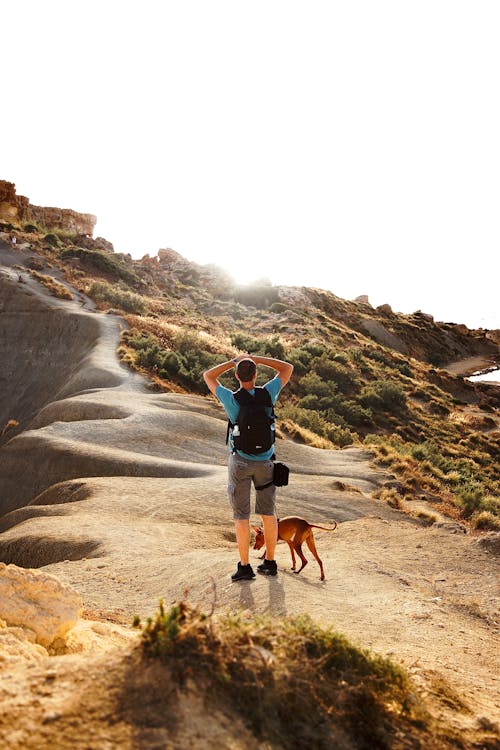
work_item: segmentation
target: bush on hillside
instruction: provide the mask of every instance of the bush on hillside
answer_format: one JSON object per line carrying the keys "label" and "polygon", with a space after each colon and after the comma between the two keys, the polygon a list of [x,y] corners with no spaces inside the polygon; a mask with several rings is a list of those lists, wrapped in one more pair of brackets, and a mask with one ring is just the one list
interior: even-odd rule
{"label": "bush on hillside", "polygon": [[127,267],[125,263],[114,255],[100,250],[72,246],[63,249],[61,252],[61,258],[74,257],[78,257],[83,264],[91,266],[98,270],[113,276],[133,286],[140,284],[141,280],[134,271]]}
{"label": "bush on hillside", "polygon": [[110,284],[106,282],[93,282],[88,290],[88,294],[92,299],[108,302],[126,312],[139,315],[144,315],[147,311],[147,305],[145,299],[140,295],[123,288],[117,284]]}
{"label": "bush on hillside", "polygon": [[283,360],[285,357],[285,348],[278,335],[271,336],[270,338],[263,338],[259,339],[239,332],[236,332],[231,335],[231,344],[243,352],[258,355],[270,357]]}
{"label": "bush on hillside", "polygon": [[406,405],[406,396],[402,387],[397,383],[390,381],[378,380],[362,388],[360,395],[360,401],[362,405],[370,408],[374,411],[379,411],[384,410],[398,412],[402,410]]}
{"label": "bush on hillside", "polygon": [[330,381],[336,384],[342,392],[348,392],[353,390],[357,385],[357,379],[355,373],[348,367],[333,359],[336,354],[324,352],[321,356],[313,358],[311,362],[311,368],[325,381]]}
{"label": "bush on hillside", "polygon": [[488,511],[482,511],[474,516],[472,520],[474,528],[485,531],[500,531],[500,517]]}
{"label": "bush on hillside", "polygon": [[45,235],[44,240],[50,245],[54,247],[59,247],[61,243],[60,242],[59,237],[54,233],[49,233]]}
{"label": "bush on hillside", "polygon": [[205,343],[197,333],[189,331],[180,331],[174,338],[173,345],[174,349],[165,349],[156,337],[146,333],[140,333],[136,330],[132,329],[123,333],[123,339],[135,352],[135,361],[138,367],[142,367],[167,381],[174,381],[187,388],[199,393],[206,393],[206,388],[203,378],[203,372],[216,364],[220,361],[220,356],[205,350]]}
{"label": "bush on hillside", "polygon": [[287,404],[280,409],[279,416],[284,420],[288,419],[318,435],[328,440],[335,445],[339,447],[343,447],[353,444],[358,437],[348,429],[330,422],[318,411]]}

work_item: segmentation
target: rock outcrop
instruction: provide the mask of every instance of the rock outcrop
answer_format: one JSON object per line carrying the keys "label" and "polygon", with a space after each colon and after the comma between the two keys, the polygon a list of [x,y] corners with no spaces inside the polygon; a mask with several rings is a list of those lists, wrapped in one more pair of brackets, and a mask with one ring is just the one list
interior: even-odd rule
{"label": "rock outcrop", "polygon": [[95,215],[79,213],[71,209],[64,209],[52,207],[43,207],[30,204],[29,199],[16,193],[15,184],[0,179],[0,221],[25,224],[31,222],[37,223],[49,230],[59,229],[92,237],[97,219]]}
{"label": "rock outcrop", "polygon": [[48,573],[31,569],[27,570],[16,566],[0,563],[0,618],[10,627],[19,627],[34,632],[36,643],[48,648],[59,639],[63,639],[78,621],[83,605],[81,597],[74,589]]}
{"label": "rock outcrop", "polygon": [[355,303],[362,304],[370,305],[371,306],[368,295],[359,295],[353,300]]}

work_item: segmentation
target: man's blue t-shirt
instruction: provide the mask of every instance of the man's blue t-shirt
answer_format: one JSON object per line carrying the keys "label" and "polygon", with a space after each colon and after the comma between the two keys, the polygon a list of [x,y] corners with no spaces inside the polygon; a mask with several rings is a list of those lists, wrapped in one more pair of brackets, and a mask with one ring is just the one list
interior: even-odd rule
{"label": "man's blue t-shirt", "polygon": [[[218,383],[215,393],[225,410],[229,420],[234,424],[237,420],[240,407],[236,400],[232,391]],[[279,376],[275,376],[272,380],[268,381],[263,387],[269,392],[273,405],[275,404],[278,396],[282,388],[282,384]],[[274,453],[274,445],[269,450],[264,453],[257,455],[251,455],[241,451],[236,451],[239,455],[247,459],[259,461],[265,461],[270,459]],[[232,453],[234,449],[231,431],[230,430],[229,441],[229,448]],[[254,395],[254,389],[250,389],[249,394]],[[271,408],[268,412],[271,413]]]}

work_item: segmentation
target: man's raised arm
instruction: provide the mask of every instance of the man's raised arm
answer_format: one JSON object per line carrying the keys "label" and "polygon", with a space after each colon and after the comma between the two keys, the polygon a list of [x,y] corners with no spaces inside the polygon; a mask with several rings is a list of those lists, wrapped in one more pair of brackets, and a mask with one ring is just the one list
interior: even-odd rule
{"label": "man's raised arm", "polygon": [[240,359],[246,359],[247,355],[241,355],[231,360],[211,368],[203,373],[203,376],[206,383],[211,392],[215,394],[218,383],[218,377],[233,368],[234,368]]}

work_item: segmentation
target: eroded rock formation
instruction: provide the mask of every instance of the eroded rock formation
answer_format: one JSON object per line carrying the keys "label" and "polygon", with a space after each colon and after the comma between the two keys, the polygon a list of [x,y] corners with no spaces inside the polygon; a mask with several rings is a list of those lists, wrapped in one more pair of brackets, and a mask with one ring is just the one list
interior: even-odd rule
{"label": "eroded rock formation", "polygon": [[54,576],[42,571],[21,568],[14,565],[6,565],[0,562],[0,619],[8,626],[19,627],[34,633],[36,643],[49,648],[57,639],[63,639],[78,621],[83,605],[80,595],[71,587]]}
{"label": "eroded rock formation", "polygon": [[95,215],[79,213],[71,209],[64,209],[52,207],[43,207],[30,204],[29,199],[16,193],[15,184],[0,179],[0,221],[25,224],[31,222],[39,224],[47,229],[60,229],[74,233],[92,236],[97,219]]}

